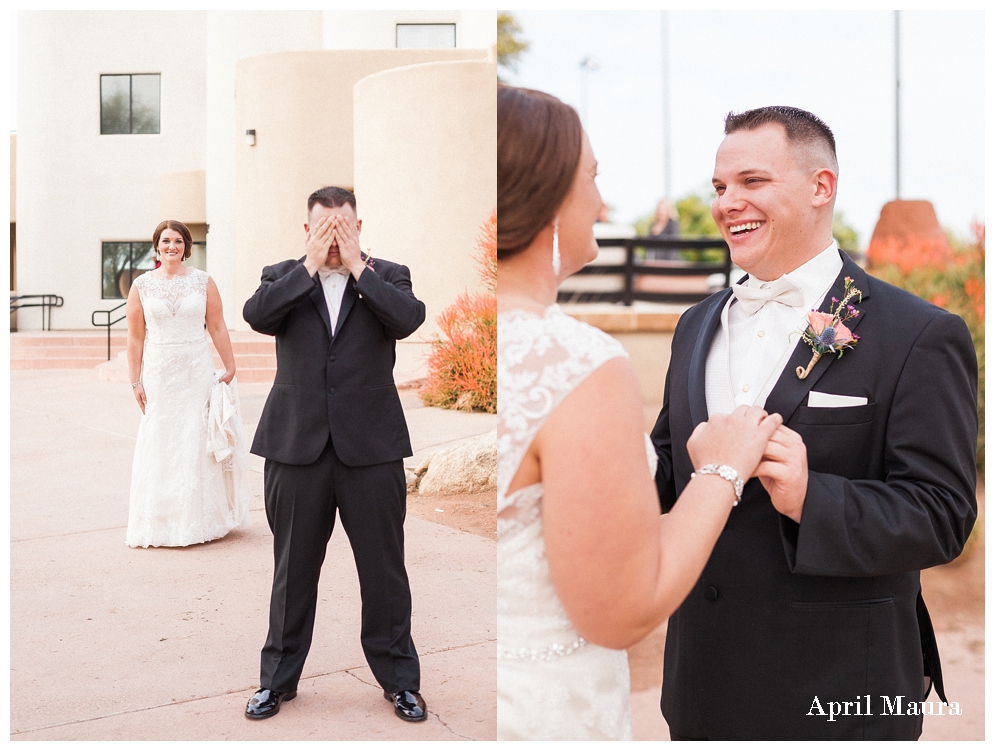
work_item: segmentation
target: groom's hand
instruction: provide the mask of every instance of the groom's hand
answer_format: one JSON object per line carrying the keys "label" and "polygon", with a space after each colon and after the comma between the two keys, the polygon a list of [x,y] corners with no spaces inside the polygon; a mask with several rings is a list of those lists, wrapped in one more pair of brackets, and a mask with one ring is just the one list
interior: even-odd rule
{"label": "groom's hand", "polygon": [[776,430],[765,448],[764,455],[755,473],[770,496],[772,504],[778,512],[800,523],[807,490],[808,476],[807,449],[800,434],[783,425]]}
{"label": "groom's hand", "polygon": [[337,245],[342,265],[348,269],[357,281],[365,267],[359,241],[359,227],[344,216],[337,215],[332,217],[332,227],[333,237]]}
{"label": "groom's hand", "polygon": [[332,223],[325,217],[319,217],[312,226],[307,229],[306,238],[306,255],[304,266],[312,277],[326,263],[333,236],[333,230]]}

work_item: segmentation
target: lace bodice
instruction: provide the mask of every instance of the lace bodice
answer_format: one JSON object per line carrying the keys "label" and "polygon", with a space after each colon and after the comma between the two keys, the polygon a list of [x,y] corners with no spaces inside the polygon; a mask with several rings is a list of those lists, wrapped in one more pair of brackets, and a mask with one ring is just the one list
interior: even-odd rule
{"label": "lace bodice", "polygon": [[[500,314],[498,321],[499,350],[498,365],[498,496],[503,498],[527,450],[547,418],[561,401],[602,364],[617,357],[627,357],[627,353],[618,341],[601,331],[568,316],[556,304],[547,309],[543,318],[519,309]],[[503,510],[499,500],[499,513]]]}
{"label": "lace bodice", "polygon": [[146,342],[158,344],[181,343],[205,339],[204,327],[206,312],[208,273],[197,269],[191,269],[185,276],[169,279],[145,273],[134,280],[142,304],[146,325]]}

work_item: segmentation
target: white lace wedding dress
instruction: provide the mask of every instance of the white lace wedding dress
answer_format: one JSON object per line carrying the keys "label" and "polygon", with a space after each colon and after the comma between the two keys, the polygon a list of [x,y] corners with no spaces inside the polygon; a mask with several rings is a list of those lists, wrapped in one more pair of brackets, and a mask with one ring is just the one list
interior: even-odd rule
{"label": "white lace wedding dress", "polygon": [[209,451],[207,411],[211,392],[216,382],[213,360],[205,332],[208,273],[193,268],[186,276],[168,279],[142,274],[135,281],[144,312],[146,332],[141,376],[148,402],[137,433],[131,483],[130,506],[126,544],[132,547],[184,546],[220,538],[235,528],[252,526],[248,509],[251,496],[248,473],[248,448],[237,412],[229,424],[236,440],[231,454],[219,463]]}
{"label": "white lace wedding dress", "polygon": [[545,421],[569,393],[606,361],[627,355],[619,342],[598,330],[571,318],[554,304],[541,317],[522,310],[503,311],[498,319],[498,740],[586,740],[631,738],[627,652],[607,649],[586,642],[575,631],[554,590],[545,553],[541,511],[543,494],[542,484],[527,486],[509,495],[507,490],[526,452]]}

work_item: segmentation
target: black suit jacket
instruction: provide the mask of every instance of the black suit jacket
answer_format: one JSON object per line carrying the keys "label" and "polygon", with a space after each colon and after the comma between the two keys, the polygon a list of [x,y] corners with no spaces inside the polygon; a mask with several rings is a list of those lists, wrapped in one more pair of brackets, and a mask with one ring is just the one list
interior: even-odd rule
{"label": "black suit jacket", "polygon": [[[756,739],[848,738],[918,738],[922,717],[882,715],[884,697],[904,696],[903,703],[921,700],[924,663],[942,695],[938,655],[920,590],[919,570],[953,560],[961,551],[976,518],[977,361],[969,332],[961,319],[866,274],[844,254],[844,268],[820,309],[828,312],[831,297],[843,298],[843,277],[850,276],[864,296],[853,328],[860,342],[840,358],[824,356],[804,381],[794,371],[809,362],[812,349],[801,340],[765,404],[768,412],[782,414],[786,425],[801,434],[807,448],[810,479],[800,525],[777,513],[758,479],[749,481],[692,593],[670,620],[667,637],[662,708],[671,728],[680,735]],[[663,408],[652,435],[659,459],[657,483],[664,511],[670,508],[694,471],[685,446],[694,426],[706,419],[705,362],[729,289],[688,310],[675,330]],[[820,409],[807,406],[807,394],[811,391],[867,397],[865,406]],[[838,717],[829,723],[827,702],[863,701],[870,696],[872,715]],[[812,709],[816,696],[827,715]]]}
{"label": "black suit jacket", "polygon": [[305,465],[316,461],[331,436],[335,453],[348,466],[364,466],[401,459],[412,454],[408,431],[393,377],[396,340],[411,335],[425,320],[425,305],[414,297],[408,268],[382,259],[374,259],[374,269],[366,268],[357,280],[349,276],[333,337],[328,310],[318,275],[310,276],[299,258],[264,267],[260,286],[244,306],[243,316],[255,331],[276,336],[277,374],[257,426],[251,452],[286,464]]}

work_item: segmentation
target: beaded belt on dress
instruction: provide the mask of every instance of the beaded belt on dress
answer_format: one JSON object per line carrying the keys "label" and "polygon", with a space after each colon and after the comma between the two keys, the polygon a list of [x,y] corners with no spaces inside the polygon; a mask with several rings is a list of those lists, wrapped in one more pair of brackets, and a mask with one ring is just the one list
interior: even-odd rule
{"label": "beaded belt on dress", "polygon": [[587,641],[579,635],[568,645],[554,643],[542,649],[530,649],[526,647],[516,650],[510,650],[498,645],[497,650],[499,659],[527,661],[546,660],[552,660],[569,655],[587,645]]}
{"label": "beaded belt on dress", "polygon": [[165,346],[178,345],[183,345],[195,343],[207,342],[206,338],[201,336],[193,339],[178,341],[174,340],[160,341],[154,339],[150,337],[146,339],[146,343]]}

